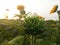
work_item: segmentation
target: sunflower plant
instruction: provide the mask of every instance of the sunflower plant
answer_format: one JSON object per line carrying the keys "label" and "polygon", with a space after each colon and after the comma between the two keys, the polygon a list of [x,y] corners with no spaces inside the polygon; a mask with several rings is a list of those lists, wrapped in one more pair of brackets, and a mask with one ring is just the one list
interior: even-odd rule
{"label": "sunflower plant", "polygon": [[31,40],[32,44],[33,45],[35,45],[36,40],[36,36],[39,34],[42,34],[44,31],[44,18],[39,18],[39,16],[31,16],[33,17],[28,17],[24,19],[24,24],[25,30],[24,30],[26,35],[27,35],[31,37],[32,35],[32,42]]}
{"label": "sunflower plant", "polygon": [[14,14],[17,16],[14,16],[14,17],[18,16],[16,17],[19,17],[19,19],[26,18],[26,16],[31,12],[26,13],[25,8],[25,6],[23,5],[17,5],[17,11],[18,9],[20,14]]}

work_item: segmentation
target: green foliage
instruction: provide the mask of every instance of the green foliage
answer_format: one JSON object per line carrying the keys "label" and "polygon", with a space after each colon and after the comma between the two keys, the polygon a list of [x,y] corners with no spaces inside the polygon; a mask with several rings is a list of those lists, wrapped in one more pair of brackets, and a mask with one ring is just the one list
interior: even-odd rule
{"label": "green foliage", "polygon": [[60,10],[56,12],[59,14],[60,16]]}
{"label": "green foliage", "polygon": [[58,26],[58,34],[57,41],[57,45],[60,45],[60,10],[57,11],[59,17]]}
{"label": "green foliage", "polygon": [[[60,35],[59,37],[60,34],[58,35],[58,28],[56,27],[58,26],[59,24],[57,25],[57,23],[57,21],[50,20],[46,21],[42,18],[43,19],[39,19],[38,16],[31,16],[33,17],[28,17],[23,21],[25,22],[18,20],[0,20],[0,43],[7,42],[5,41],[10,42],[10,40],[11,40],[15,37],[20,35],[24,35],[24,31],[25,31],[26,35],[27,34],[29,35],[25,37],[27,37],[31,35],[29,34],[36,35],[37,38],[40,38],[48,40],[51,42],[54,42],[55,44],[56,40],[59,45],[60,41]],[[25,41],[25,43],[29,42],[29,39],[27,38],[23,40]],[[51,25],[52,24],[56,24],[57,26],[52,28]],[[57,40],[57,34],[58,36],[58,38]],[[17,45],[18,41],[19,42],[18,40],[16,44]],[[21,38],[20,42],[22,40]],[[14,42],[16,41],[12,41]],[[12,43],[14,44],[16,43]],[[59,28],[60,28],[60,27],[59,26]],[[26,30],[24,30],[24,29],[25,29]],[[24,43],[24,42],[23,41],[23,43]],[[6,43],[6,45],[7,45],[7,44]],[[27,45],[27,44],[26,43],[26,45]]]}
{"label": "green foliage", "polygon": [[43,40],[39,39],[37,41],[37,45],[57,45],[47,40],[45,40],[41,39]]}
{"label": "green foliage", "polygon": [[57,31],[53,29],[46,31],[42,34],[39,36],[38,34],[38,37],[42,39],[49,40],[51,42],[56,43],[57,39],[57,35],[58,35]]}
{"label": "green foliage", "polygon": [[0,20],[0,43],[2,43],[6,41],[7,39],[7,42],[14,38],[15,37],[20,35],[24,35],[23,26],[21,21],[17,20]]}
{"label": "green foliage", "polygon": [[[37,38],[40,38],[48,40],[51,42],[56,43],[58,34],[58,31],[57,22],[52,20],[47,20],[49,21],[45,21],[45,30],[43,34],[37,36]],[[51,24],[55,24],[57,26],[52,27],[54,26],[51,26]]]}
{"label": "green foliage", "polygon": [[26,34],[30,34],[35,35],[36,34],[40,34],[44,32],[44,19],[43,18],[41,19],[37,17],[39,16],[31,16],[33,17],[29,17],[25,18],[24,22],[25,32]]}
{"label": "green foliage", "polygon": [[44,21],[45,23],[44,18],[39,18],[39,16],[33,16],[25,18],[23,23],[24,25],[25,30],[24,28],[25,35],[29,35],[30,38],[32,36],[31,40],[29,40],[31,39],[27,37],[26,40],[28,38],[28,41],[27,42],[31,41],[30,42],[31,44],[34,45],[35,45],[36,40],[36,36],[43,33],[45,28],[44,27]]}
{"label": "green foliage", "polygon": [[1,43],[1,45],[13,45],[11,44],[5,43]]}
{"label": "green foliage", "polygon": [[23,10],[21,10],[20,13],[22,15],[24,15],[26,12]]}
{"label": "green foliage", "polygon": [[57,45],[60,45],[60,34],[57,39],[57,43],[56,41]]}
{"label": "green foliage", "polygon": [[19,36],[15,38],[8,42],[8,44],[17,45],[23,45],[24,40],[24,36]]}

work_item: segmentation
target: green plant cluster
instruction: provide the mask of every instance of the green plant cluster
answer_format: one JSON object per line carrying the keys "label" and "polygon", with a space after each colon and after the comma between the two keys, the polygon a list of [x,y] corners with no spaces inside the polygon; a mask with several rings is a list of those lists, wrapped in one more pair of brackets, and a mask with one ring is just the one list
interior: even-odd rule
{"label": "green plant cluster", "polygon": [[25,18],[24,22],[25,32],[25,33],[29,35],[32,34],[30,35],[35,35],[40,34],[44,32],[44,19],[39,19],[38,16],[34,16],[30,17]]}
{"label": "green plant cluster", "polygon": [[[38,16],[36,17],[37,16],[27,17],[27,18],[25,18],[25,20],[21,21],[20,20],[0,20],[0,45],[2,43],[2,45],[12,45],[12,44],[4,44],[6,41],[7,43],[10,42],[11,40],[14,40],[16,36],[24,36],[24,34],[28,34],[26,35],[27,38],[24,37],[24,41],[22,42],[26,43],[29,42],[29,40],[28,38],[30,35],[36,35],[36,38],[38,40],[38,39],[48,40],[49,42],[56,43],[57,40],[57,35],[58,35],[58,26],[55,26],[55,27],[51,27],[51,24],[56,24],[57,25],[58,24],[57,21],[50,20],[46,21],[42,18],[42,19],[38,18]],[[18,41],[16,41],[16,42],[14,41],[13,42],[15,42],[15,44],[17,45],[17,43]],[[21,41],[21,39],[20,40],[18,39],[19,41]],[[17,39],[16,39],[17,40]],[[31,39],[30,39],[31,40]],[[58,39],[59,40],[59,39]],[[37,41],[36,41],[37,42]]]}
{"label": "green plant cluster", "polygon": [[[15,37],[20,35],[24,35],[23,27],[22,26],[22,22],[18,20],[4,20],[0,19],[0,44],[4,42],[7,42],[11,40]],[[20,28],[20,26],[21,26],[21,27]]]}

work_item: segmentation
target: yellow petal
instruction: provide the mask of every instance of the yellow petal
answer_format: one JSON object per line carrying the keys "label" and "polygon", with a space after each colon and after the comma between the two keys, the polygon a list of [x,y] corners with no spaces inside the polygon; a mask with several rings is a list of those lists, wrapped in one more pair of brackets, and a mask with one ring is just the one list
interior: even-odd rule
{"label": "yellow petal", "polygon": [[52,6],[54,7],[50,10],[50,14],[56,12],[58,7],[56,4],[55,6]]}

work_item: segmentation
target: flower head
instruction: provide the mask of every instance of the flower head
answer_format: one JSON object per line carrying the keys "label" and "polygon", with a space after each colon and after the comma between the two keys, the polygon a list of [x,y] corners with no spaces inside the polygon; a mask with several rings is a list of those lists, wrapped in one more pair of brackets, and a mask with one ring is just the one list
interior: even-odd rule
{"label": "flower head", "polygon": [[54,5],[52,9],[50,10],[50,14],[56,12],[58,7],[58,5]]}
{"label": "flower head", "polygon": [[24,10],[25,6],[24,8],[24,5],[18,5],[17,8],[19,10]]}

